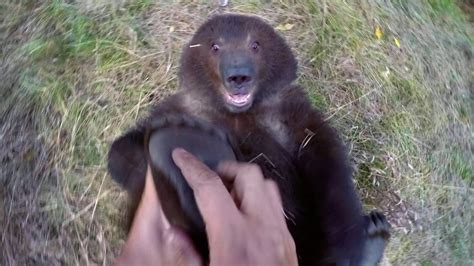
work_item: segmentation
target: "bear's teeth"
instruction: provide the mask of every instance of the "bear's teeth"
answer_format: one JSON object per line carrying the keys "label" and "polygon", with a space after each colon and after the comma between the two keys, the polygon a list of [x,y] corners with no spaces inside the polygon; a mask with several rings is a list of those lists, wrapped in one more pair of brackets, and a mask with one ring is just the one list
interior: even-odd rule
{"label": "bear's teeth", "polygon": [[248,100],[250,98],[250,94],[237,94],[235,95],[229,95],[230,100],[234,103],[237,104],[245,104]]}

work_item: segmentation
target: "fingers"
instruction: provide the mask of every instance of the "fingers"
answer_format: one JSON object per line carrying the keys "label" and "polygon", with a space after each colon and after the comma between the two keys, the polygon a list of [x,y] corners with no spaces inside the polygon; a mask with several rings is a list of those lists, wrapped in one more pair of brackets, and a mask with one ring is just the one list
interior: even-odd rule
{"label": "fingers", "polygon": [[279,201],[272,203],[274,195],[271,200],[267,194],[268,187],[261,171],[260,167],[254,164],[240,163],[230,161],[219,163],[218,170],[219,175],[225,180],[233,182],[232,190],[235,200],[238,204],[241,211],[254,217],[259,217],[263,219],[268,213],[268,206],[278,205]]}
{"label": "fingers", "polygon": [[[222,162],[218,165],[217,174],[211,170],[192,155],[181,149],[177,149],[173,151],[173,159],[182,172],[194,192],[197,203],[206,225],[211,227],[220,226],[224,223],[234,220],[240,216],[239,211],[249,217],[255,218],[258,220],[268,220],[269,216],[274,221],[284,221],[284,217],[282,203],[278,188],[275,182],[270,180],[265,180],[262,172],[259,166],[255,164],[241,163],[233,161]],[[228,192],[222,182],[231,183],[231,193]],[[217,215],[225,209],[226,215]]]}
{"label": "fingers", "polygon": [[220,162],[217,168],[217,173],[225,180],[233,183],[238,174],[243,172],[245,171],[244,169],[250,165],[246,163],[241,163],[234,161],[222,161],[224,162]]}
{"label": "fingers", "polygon": [[173,151],[172,156],[174,161],[179,168],[190,186],[193,190],[196,201],[207,227],[216,228],[225,225],[238,218],[238,211],[229,193],[223,184],[219,176],[191,154],[182,149],[178,148]]}
{"label": "fingers", "polygon": [[255,187],[262,190],[264,178],[263,174],[259,166],[255,164],[244,163],[240,163],[235,161],[225,161],[218,164],[217,172],[222,179],[227,182],[233,183],[233,186],[242,186],[246,189],[249,188],[253,191]]}

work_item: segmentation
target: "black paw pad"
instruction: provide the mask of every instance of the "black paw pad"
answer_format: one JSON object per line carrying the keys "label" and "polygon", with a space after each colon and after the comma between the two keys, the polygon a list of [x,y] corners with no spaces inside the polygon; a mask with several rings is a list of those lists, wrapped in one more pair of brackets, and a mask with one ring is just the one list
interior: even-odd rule
{"label": "black paw pad", "polygon": [[191,153],[214,171],[220,161],[225,160],[237,160],[226,133],[221,129],[205,121],[200,120],[185,116],[176,115],[165,117],[151,121],[145,137],[145,146],[147,157],[164,211],[171,224],[181,227],[189,234],[195,243],[196,247],[201,248],[200,253],[207,254],[207,247],[204,223],[194,198],[192,190],[174,162],[171,155],[174,148],[182,148]]}

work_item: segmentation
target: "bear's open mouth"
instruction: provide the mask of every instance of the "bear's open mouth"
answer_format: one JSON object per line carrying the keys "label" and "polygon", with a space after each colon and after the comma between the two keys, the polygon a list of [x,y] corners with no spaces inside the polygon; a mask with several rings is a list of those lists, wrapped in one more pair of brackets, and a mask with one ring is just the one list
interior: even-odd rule
{"label": "bear's open mouth", "polygon": [[233,105],[238,106],[236,107],[241,107],[246,105],[250,102],[251,98],[251,93],[241,94],[234,94],[227,92],[226,95],[227,97],[227,101]]}

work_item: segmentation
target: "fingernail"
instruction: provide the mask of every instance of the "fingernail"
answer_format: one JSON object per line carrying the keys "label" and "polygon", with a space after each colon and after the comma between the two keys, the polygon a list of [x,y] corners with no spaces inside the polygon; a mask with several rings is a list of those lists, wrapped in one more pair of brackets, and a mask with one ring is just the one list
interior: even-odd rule
{"label": "fingernail", "polygon": [[172,152],[172,157],[175,163],[178,165],[180,164],[180,162],[188,161],[190,157],[189,153],[185,150],[182,148],[175,148]]}
{"label": "fingernail", "polygon": [[187,151],[182,148],[178,147],[179,148],[175,148],[173,151],[173,155],[174,154],[181,157],[183,156],[187,156],[188,152],[187,154]]}

